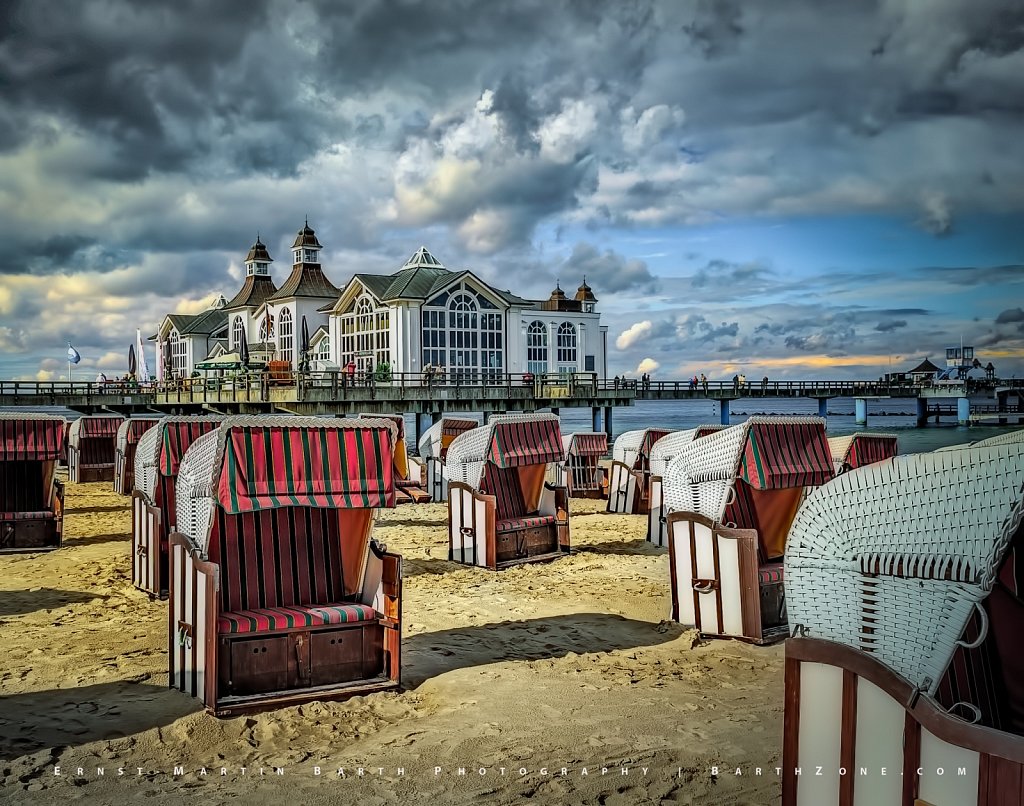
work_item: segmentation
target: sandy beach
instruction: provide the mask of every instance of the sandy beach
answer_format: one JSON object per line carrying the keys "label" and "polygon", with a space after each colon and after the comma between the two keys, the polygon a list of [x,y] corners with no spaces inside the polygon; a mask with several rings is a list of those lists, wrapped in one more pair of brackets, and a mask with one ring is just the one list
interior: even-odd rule
{"label": "sandy beach", "polygon": [[782,646],[762,648],[729,641],[698,642],[694,633],[666,620],[670,609],[667,553],[644,542],[645,518],[599,513],[604,503],[573,500],[571,558],[495,573],[448,563],[444,505],[405,506],[381,514],[374,534],[404,557],[403,691],[219,720],[204,714],[197,701],[166,687],[167,607],[132,588],[129,572],[130,502],[100,483],[68,486],[64,547],[55,553],[0,556],[0,799],[5,803],[113,803],[141,796],[151,803],[180,803],[191,794],[209,803],[441,803],[764,804],[778,802],[782,719]]}

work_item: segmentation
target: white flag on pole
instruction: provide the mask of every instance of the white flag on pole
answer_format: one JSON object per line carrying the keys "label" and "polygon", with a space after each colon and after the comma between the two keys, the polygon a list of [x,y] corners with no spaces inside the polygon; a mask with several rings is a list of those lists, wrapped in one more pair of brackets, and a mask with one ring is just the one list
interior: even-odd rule
{"label": "white flag on pole", "polygon": [[137,341],[136,345],[137,365],[137,380],[141,383],[149,383],[150,377],[143,341],[141,337],[141,330],[137,328]]}

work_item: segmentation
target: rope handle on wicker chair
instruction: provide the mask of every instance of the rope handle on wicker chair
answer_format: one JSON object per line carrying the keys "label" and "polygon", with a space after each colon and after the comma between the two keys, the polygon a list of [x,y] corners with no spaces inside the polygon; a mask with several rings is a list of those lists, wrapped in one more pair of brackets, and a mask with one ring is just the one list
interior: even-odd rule
{"label": "rope handle on wicker chair", "polygon": [[719,588],[719,581],[712,579],[699,579],[694,581],[692,587],[694,591],[700,594],[706,594],[711,593]]}
{"label": "rope handle on wicker chair", "polygon": [[[950,706],[945,712],[952,717],[971,724],[977,724],[981,721],[982,713],[979,707],[971,703],[963,701],[958,701]],[[973,719],[969,720],[957,714],[953,713],[955,709],[963,707],[972,713]]]}
{"label": "rope handle on wicker chair", "polygon": [[989,620],[986,612],[984,608],[979,602],[975,602],[974,605],[981,619],[981,627],[978,638],[973,642],[969,643],[959,639],[955,642],[957,646],[967,649],[973,649],[979,647],[983,642],[987,636],[989,625]]}

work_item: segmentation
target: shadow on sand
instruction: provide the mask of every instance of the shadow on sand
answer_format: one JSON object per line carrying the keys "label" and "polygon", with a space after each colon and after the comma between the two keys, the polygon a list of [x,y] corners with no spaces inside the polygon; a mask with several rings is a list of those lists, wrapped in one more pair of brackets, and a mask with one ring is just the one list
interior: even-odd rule
{"label": "shadow on sand", "polygon": [[[163,686],[123,680],[81,687],[56,689],[0,697],[0,759],[10,760],[45,748],[82,745],[90,742],[120,738],[153,728],[165,726],[184,716],[201,708],[199,701],[176,693]],[[152,700],[160,700],[157,707],[147,705]]]}
{"label": "shadow on sand", "polygon": [[39,589],[6,591],[0,593],[0,617],[23,615],[34,612],[62,607],[69,604],[87,602],[101,597],[100,594],[91,594],[77,591],[46,588]]}
{"label": "shadow on sand", "polygon": [[71,515],[97,513],[119,512],[129,510],[131,507],[130,502],[123,505],[103,505],[79,507],[69,507],[64,510],[66,515]]}
{"label": "shadow on sand", "polygon": [[488,665],[503,661],[530,661],[559,658],[571,653],[582,654],[654,646],[672,641],[686,631],[680,624],[664,622],[659,624],[602,613],[579,613],[516,621],[501,622],[413,635],[403,639],[403,686],[413,689],[432,677],[457,669]]}
{"label": "shadow on sand", "polygon": [[65,534],[63,541],[63,546],[88,545],[118,541],[130,542],[131,538],[130,533],[121,532],[108,534],[85,536],[69,536]]}

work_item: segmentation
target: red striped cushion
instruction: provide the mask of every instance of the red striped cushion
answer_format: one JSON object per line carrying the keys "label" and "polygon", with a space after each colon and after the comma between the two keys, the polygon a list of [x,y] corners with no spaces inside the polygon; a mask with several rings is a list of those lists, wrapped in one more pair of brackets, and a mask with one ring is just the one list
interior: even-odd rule
{"label": "red striped cushion", "polygon": [[276,631],[297,627],[312,627],[374,620],[376,616],[375,609],[365,605],[343,604],[279,607],[233,611],[221,614],[217,620],[217,634],[259,633]]}
{"label": "red striped cushion", "polygon": [[555,517],[551,515],[537,515],[496,521],[496,532],[500,534],[532,528],[550,525],[555,522]]}
{"label": "red striped cushion", "polygon": [[47,510],[39,511],[22,511],[18,512],[6,511],[0,512],[0,520],[34,520],[43,518],[48,519],[52,519],[56,517],[54,512]]}
{"label": "red striped cushion", "polygon": [[759,583],[761,585],[779,583],[783,582],[783,563],[765,564],[758,569]]}

